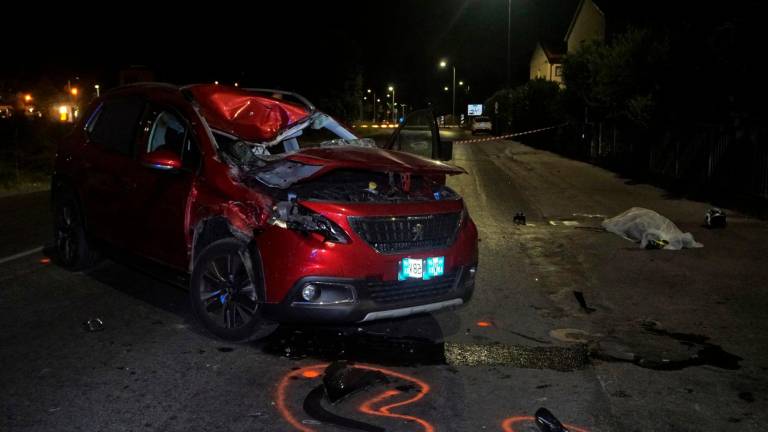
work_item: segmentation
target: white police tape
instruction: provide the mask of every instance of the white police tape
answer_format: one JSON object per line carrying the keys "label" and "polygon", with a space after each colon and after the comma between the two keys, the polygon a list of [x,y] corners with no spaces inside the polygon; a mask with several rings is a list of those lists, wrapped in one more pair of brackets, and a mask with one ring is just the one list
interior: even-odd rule
{"label": "white police tape", "polygon": [[540,132],[553,129],[559,128],[567,125],[569,123],[563,123],[563,124],[542,128],[521,132],[496,136],[466,140],[460,140],[454,141],[454,144],[459,143],[471,143],[492,141],[526,135]]}

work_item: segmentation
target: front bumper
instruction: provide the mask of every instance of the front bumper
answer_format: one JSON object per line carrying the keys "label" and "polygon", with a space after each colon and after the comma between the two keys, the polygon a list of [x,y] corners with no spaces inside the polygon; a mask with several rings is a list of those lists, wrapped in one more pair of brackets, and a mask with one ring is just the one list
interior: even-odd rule
{"label": "front bumper", "polygon": [[[278,322],[323,322],[350,323],[416,313],[457,305],[470,299],[474,285],[474,274],[469,278],[470,269],[476,268],[478,261],[478,246],[477,229],[470,217],[464,218],[451,244],[440,247],[393,253],[380,253],[350,226],[349,219],[361,216],[423,215],[463,211],[463,204],[457,200],[397,204],[345,204],[318,202],[310,202],[303,205],[333,221],[351,237],[347,244],[330,243],[314,233],[306,234],[269,225],[254,239],[260,255],[265,301],[261,308],[267,317]],[[398,282],[399,262],[404,258],[423,258],[444,256],[445,275],[428,281],[412,280]],[[302,286],[312,283],[348,286],[354,293],[353,301],[333,302],[344,296],[333,296],[323,305],[300,304]]]}
{"label": "front bumper", "polygon": [[[456,272],[427,281],[417,280],[405,281],[357,280],[355,279],[311,276],[300,279],[282,302],[262,305],[262,312],[266,318],[279,322],[345,323],[353,323],[395,318],[440,310],[459,306],[469,301],[474,291],[476,265],[459,267]],[[353,300],[334,304],[316,304],[302,301],[300,295],[302,287],[313,282],[322,286],[344,286],[354,289]]]}

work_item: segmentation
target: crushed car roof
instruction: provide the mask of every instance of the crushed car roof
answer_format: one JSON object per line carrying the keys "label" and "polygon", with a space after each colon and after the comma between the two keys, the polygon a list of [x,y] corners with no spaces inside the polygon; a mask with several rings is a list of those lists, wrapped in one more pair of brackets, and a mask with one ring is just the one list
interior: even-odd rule
{"label": "crushed car roof", "polygon": [[276,138],[280,131],[307,118],[311,113],[309,108],[296,104],[245,89],[214,84],[199,84],[186,87],[198,104],[200,112],[212,128],[237,136],[248,141],[261,142],[270,141]]}

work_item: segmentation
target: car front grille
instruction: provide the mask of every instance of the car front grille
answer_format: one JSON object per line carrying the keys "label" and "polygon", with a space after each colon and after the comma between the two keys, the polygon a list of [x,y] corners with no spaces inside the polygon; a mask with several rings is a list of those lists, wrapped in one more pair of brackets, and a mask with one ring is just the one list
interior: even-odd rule
{"label": "car front grille", "polygon": [[447,247],[452,243],[457,233],[460,213],[446,213],[442,214],[392,217],[349,217],[350,225],[355,232],[376,250],[381,253],[396,253]]}
{"label": "car front grille", "polygon": [[366,283],[366,288],[371,299],[377,303],[388,303],[417,301],[440,297],[449,293],[453,288],[457,274],[453,273],[429,280],[385,281],[370,281]]}

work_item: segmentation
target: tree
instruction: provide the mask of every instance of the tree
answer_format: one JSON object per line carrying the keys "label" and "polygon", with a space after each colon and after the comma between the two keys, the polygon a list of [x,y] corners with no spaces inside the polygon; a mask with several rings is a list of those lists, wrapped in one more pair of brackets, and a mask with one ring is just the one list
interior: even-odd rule
{"label": "tree", "polygon": [[513,131],[522,131],[551,126],[565,122],[565,113],[563,103],[563,92],[557,83],[541,79],[534,79],[516,88],[499,90],[486,101],[486,106],[491,107],[498,103],[499,109],[496,121],[501,123],[502,130],[506,132]]}
{"label": "tree", "polygon": [[567,89],[581,99],[585,105],[601,116],[611,119],[628,120],[640,126],[648,126],[655,117],[660,87],[668,68],[669,54],[669,41],[662,33],[646,30],[630,29],[617,36],[609,45],[598,42],[585,43],[576,53],[567,55],[564,66],[564,80]]}

